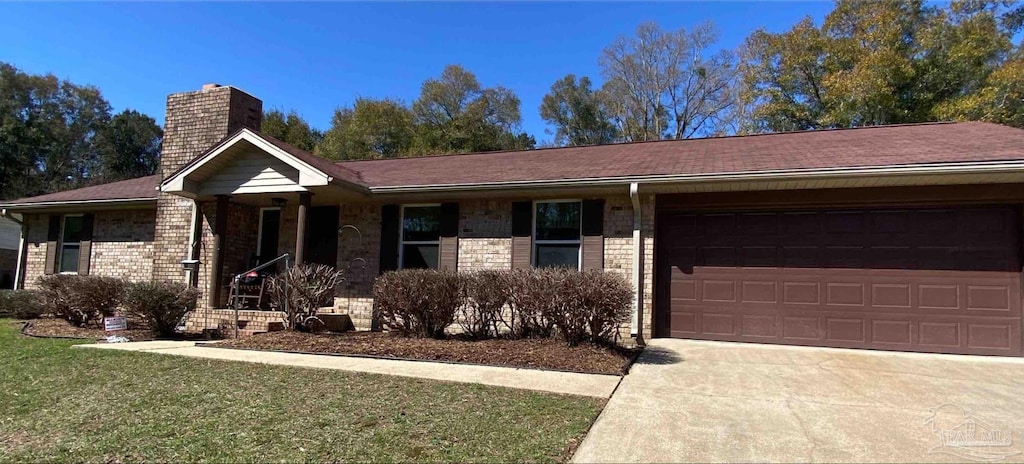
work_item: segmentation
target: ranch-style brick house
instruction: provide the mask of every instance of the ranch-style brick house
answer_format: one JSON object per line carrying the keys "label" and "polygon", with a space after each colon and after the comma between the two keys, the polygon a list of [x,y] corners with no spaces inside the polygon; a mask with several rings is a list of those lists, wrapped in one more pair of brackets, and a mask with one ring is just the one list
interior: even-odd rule
{"label": "ranch-style brick house", "polygon": [[[262,101],[232,86],[207,85],[201,90],[168,96],[162,158],[157,175],[11,201],[0,208],[22,225],[15,286],[30,289],[42,274],[72,273],[188,282],[202,290],[201,308],[188,318],[187,328],[197,332],[234,313],[226,309],[231,276],[287,252],[297,262],[330,264],[347,272],[330,311],[349,315],[358,329],[372,327],[372,282],[383,270],[422,266],[465,271],[559,265],[616,272],[630,279],[637,292],[630,335],[909,351],[1020,356],[1022,352],[1022,244],[1024,240],[1024,130],[978,122],[925,124],[398,159],[336,162],[322,159],[260,133]],[[263,330],[279,313],[249,309],[240,313],[249,330]]]}

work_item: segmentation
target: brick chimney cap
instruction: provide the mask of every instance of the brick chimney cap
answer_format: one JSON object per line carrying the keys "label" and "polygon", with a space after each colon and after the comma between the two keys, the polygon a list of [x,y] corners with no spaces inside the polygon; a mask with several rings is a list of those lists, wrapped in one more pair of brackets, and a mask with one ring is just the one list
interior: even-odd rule
{"label": "brick chimney cap", "polygon": [[221,85],[216,83],[209,83],[203,85],[202,88],[203,91],[214,89],[221,87]]}

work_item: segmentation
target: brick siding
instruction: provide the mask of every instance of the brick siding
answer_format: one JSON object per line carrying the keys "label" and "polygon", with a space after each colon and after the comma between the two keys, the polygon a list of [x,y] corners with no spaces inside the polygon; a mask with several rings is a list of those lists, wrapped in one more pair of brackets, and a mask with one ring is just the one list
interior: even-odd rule
{"label": "brick siding", "polygon": [[[90,274],[94,275],[124,278],[134,281],[143,281],[152,279],[153,262],[155,244],[154,239],[156,210],[115,210],[95,212],[90,262]],[[26,244],[26,265],[24,283],[26,288],[34,288],[37,279],[45,273],[48,223],[48,214],[27,214],[25,220],[27,225]]]}
{"label": "brick siding", "polygon": [[[262,101],[232,87],[218,87],[204,90],[170,95],[167,100],[164,135],[159,172],[165,178],[238,129],[245,127],[259,130],[262,112]],[[153,265],[153,276],[157,279],[184,281],[185,277],[180,262],[188,256],[191,231],[193,200],[162,193],[158,197],[155,240],[157,244]]]}
{"label": "brick siding", "polygon": [[[332,312],[349,314],[358,329],[370,329],[372,321],[372,284],[379,268],[380,226],[380,203],[341,205],[340,226],[345,229],[339,239],[338,268],[346,270],[346,281],[339,290]],[[465,272],[487,269],[511,269],[511,200],[467,200],[460,202],[460,214],[458,256],[458,271]],[[633,213],[631,201],[627,195],[606,197],[604,217],[605,270],[617,273],[630,281],[632,274],[633,238]],[[653,195],[642,196],[642,233],[644,244],[644,315],[642,323],[646,334],[650,327],[653,251]],[[622,336],[628,337],[632,328],[628,324],[623,327]]]}

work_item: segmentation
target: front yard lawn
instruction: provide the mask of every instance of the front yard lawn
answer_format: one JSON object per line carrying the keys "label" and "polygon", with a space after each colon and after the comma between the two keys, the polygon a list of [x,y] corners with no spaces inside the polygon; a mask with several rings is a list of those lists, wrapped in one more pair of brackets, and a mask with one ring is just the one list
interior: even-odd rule
{"label": "front yard lawn", "polygon": [[353,332],[314,334],[292,331],[279,331],[216,343],[215,347],[287,351],[334,354],[365,355],[409,359],[456,362],[528,368],[553,369],[580,372],[621,375],[629,359],[636,351],[623,348],[613,348],[585,343],[570,348],[564,341],[555,338],[507,339],[499,338],[476,341],[453,338],[441,340],[412,337],[403,337],[381,332]]}
{"label": "front yard lawn", "polygon": [[69,349],[82,341],[28,338],[18,334],[16,325],[0,318],[0,461],[82,461],[105,462],[142,461],[290,461],[565,461],[574,447],[603,407],[602,400],[482,386],[320,370],[190,359],[156,354]]}

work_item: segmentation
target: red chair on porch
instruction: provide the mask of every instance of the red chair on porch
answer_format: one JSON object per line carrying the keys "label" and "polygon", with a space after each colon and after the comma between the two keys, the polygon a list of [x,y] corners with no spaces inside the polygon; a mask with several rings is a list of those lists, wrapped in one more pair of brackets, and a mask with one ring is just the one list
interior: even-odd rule
{"label": "red chair on porch", "polygon": [[258,310],[263,309],[263,303],[266,292],[267,278],[254,271],[248,273],[236,282],[232,282],[229,300],[229,306],[234,307],[237,305],[240,309],[251,309]]}

